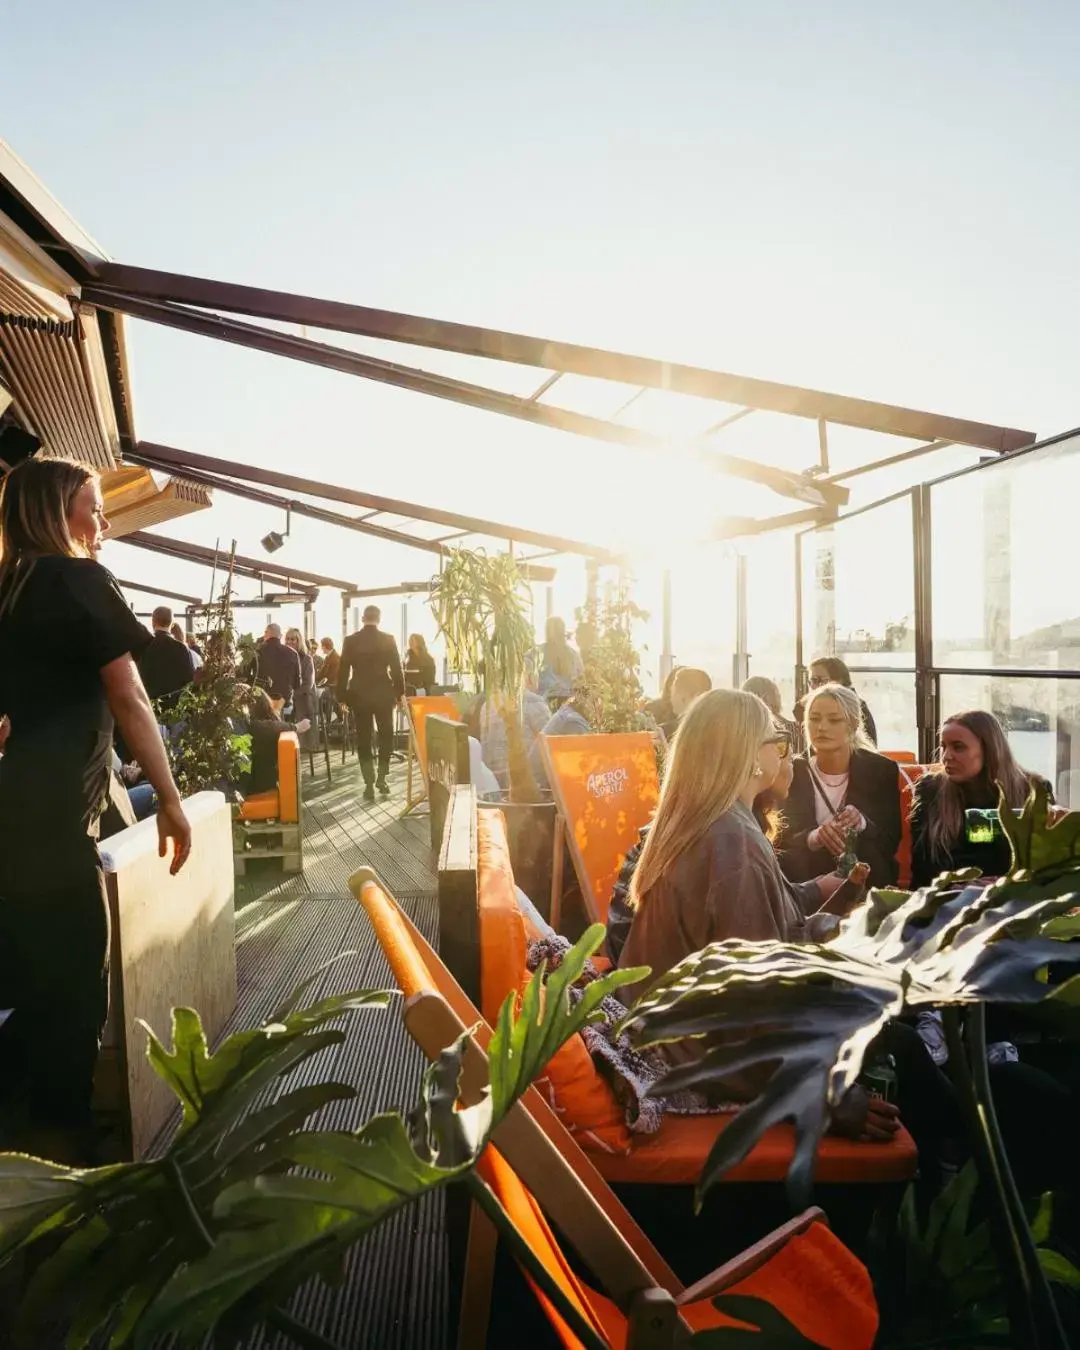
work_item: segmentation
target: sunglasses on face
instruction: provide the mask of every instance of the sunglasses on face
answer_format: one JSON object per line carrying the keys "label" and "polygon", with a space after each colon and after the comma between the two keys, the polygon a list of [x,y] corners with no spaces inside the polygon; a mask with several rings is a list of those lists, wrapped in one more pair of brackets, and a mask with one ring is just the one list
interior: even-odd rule
{"label": "sunglasses on face", "polygon": [[767,739],[762,743],[765,745],[776,745],[778,750],[779,758],[782,760],[787,759],[791,752],[791,743],[789,738],[784,735],[776,735]]}

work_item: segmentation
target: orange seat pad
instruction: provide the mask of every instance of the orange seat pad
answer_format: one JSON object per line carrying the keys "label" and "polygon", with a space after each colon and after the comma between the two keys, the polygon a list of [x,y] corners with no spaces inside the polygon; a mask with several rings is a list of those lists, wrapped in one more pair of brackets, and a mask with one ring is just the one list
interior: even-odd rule
{"label": "orange seat pad", "polygon": [[[648,1184],[696,1184],[716,1136],[735,1119],[735,1112],[696,1116],[667,1116],[655,1135],[635,1135],[632,1150],[625,1155],[588,1151],[593,1164],[608,1182]],[[914,1141],[904,1128],[888,1143],[862,1142],[826,1134],[819,1144],[814,1176],[819,1183],[886,1183],[908,1181],[915,1173],[918,1156]],[[777,1182],[785,1176],[794,1154],[795,1136],[792,1124],[771,1126],[742,1162],[724,1174],[723,1182]]]}
{"label": "orange seat pad", "polygon": [[279,794],[277,788],[249,795],[241,804],[240,813],[242,819],[250,821],[261,821],[271,819],[280,819],[281,812]]}

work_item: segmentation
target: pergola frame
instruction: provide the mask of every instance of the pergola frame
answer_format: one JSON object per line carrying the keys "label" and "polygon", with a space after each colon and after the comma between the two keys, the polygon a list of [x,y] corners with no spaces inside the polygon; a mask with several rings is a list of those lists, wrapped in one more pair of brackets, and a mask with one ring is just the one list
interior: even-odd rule
{"label": "pergola frame", "polygon": [[[669,452],[674,441],[615,421],[645,390],[658,389],[740,406],[686,442],[719,471],[756,482],[822,510],[822,520],[848,502],[848,491],[841,482],[852,474],[828,475],[828,427],[830,423],[914,439],[925,444],[902,454],[903,459],[950,443],[1001,454],[1033,444],[1033,433],[626,354],[503,331],[102,261],[91,284],[83,288],[83,301],[103,309],[279,354],[596,439]],[[538,388],[525,397],[229,318],[232,313],[535,367],[546,374]],[[818,423],[819,464],[804,475],[711,450],[708,439],[756,410],[812,419]],[[592,417],[542,401],[565,373],[638,386],[638,392],[622,399],[611,419]],[[899,461],[896,455],[859,468],[858,473]]]}

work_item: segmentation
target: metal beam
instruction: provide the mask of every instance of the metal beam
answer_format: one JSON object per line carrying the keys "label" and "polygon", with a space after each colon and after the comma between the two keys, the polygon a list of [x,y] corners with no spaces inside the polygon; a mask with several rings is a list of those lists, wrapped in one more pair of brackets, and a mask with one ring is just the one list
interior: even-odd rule
{"label": "metal beam", "polygon": [[699,440],[708,437],[754,413],[757,409],[748,407],[744,407],[712,424],[700,433]]}
{"label": "metal beam", "polygon": [[[361,520],[303,502],[231,481],[226,478],[185,468],[183,476],[185,480],[246,499],[284,510],[328,524],[348,529],[397,544],[440,555],[445,551],[438,542],[415,537],[387,527],[369,524]],[[171,473],[169,462],[159,459],[140,446],[126,454],[126,461]]]}
{"label": "metal beam", "polygon": [[188,605],[197,605],[203,603],[200,598],[158,587],[151,586],[124,580],[117,579],[117,584],[123,589],[173,600]]}
{"label": "metal beam", "polygon": [[[86,286],[81,297],[89,305],[110,309],[169,327],[304,362],[596,440],[669,454],[679,442],[614,422],[353,351],[166,302],[151,300],[99,286]],[[708,453],[693,440],[683,446],[713,470],[765,485],[776,492],[819,505],[842,505],[848,500],[845,488],[818,484],[798,474],[736,456]]]}
{"label": "metal beam", "polygon": [[604,548],[544,533],[507,525],[438,508],[420,505],[241,463],[193,453],[154,443],[140,442],[137,453],[169,466],[169,471],[184,475],[191,471],[212,473],[370,509],[434,522],[463,532],[528,543],[562,553],[572,553],[614,562],[618,556]]}
{"label": "metal beam", "polygon": [[832,475],[825,481],[836,483],[892,466],[953,445],[955,442],[948,440],[936,440],[900,453]]}
{"label": "metal beam", "polygon": [[[355,583],[296,568],[286,567],[237,554],[234,568],[241,576],[246,574],[289,591],[292,581],[305,582],[304,589],[323,587],[342,590],[350,590]],[[228,553],[174,538],[142,531],[136,531],[120,538],[117,542],[133,545],[169,556],[210,566],[222,566],[228,559]]]}
{"label": "metal beam", "polygon": [[808,524],[813,525],[826,523],[838,518],[835,513],[813,509],[793,512],[778,516],[755,520],[751,518],[724,521],[719,524],[712,536],[712,540],[725,540],[761,534],[777,530]]}
{"label": "metal beam", "polygon": [[231,312],[493,359],[694,395],[724,402],[924,440],[942,438],[996,452],[1020,448],[1035,441],[1032,433],[714,371],[709,369],[479,327],[253,287],[235,285],[103,261],[97,268],[100,285],[151,299],[224,309]]}

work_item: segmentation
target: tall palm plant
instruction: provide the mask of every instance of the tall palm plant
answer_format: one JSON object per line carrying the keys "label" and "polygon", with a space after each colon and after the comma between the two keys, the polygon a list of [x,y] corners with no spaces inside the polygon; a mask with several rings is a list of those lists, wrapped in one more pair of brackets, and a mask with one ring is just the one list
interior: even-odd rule
{"label": "tall palm plant", "polygon": [[507,729],[511,801],[534,802],[541,799],[529,767],[522,729],[521,705],[528,662],[536,644],[530,615],[531,593],[511,554],[489,554],[483,550],[454,549],[440,573],[432,579],[430,602],[434,617],[447,642],[449,660],[456,669],[472,675],[503,718]]}

